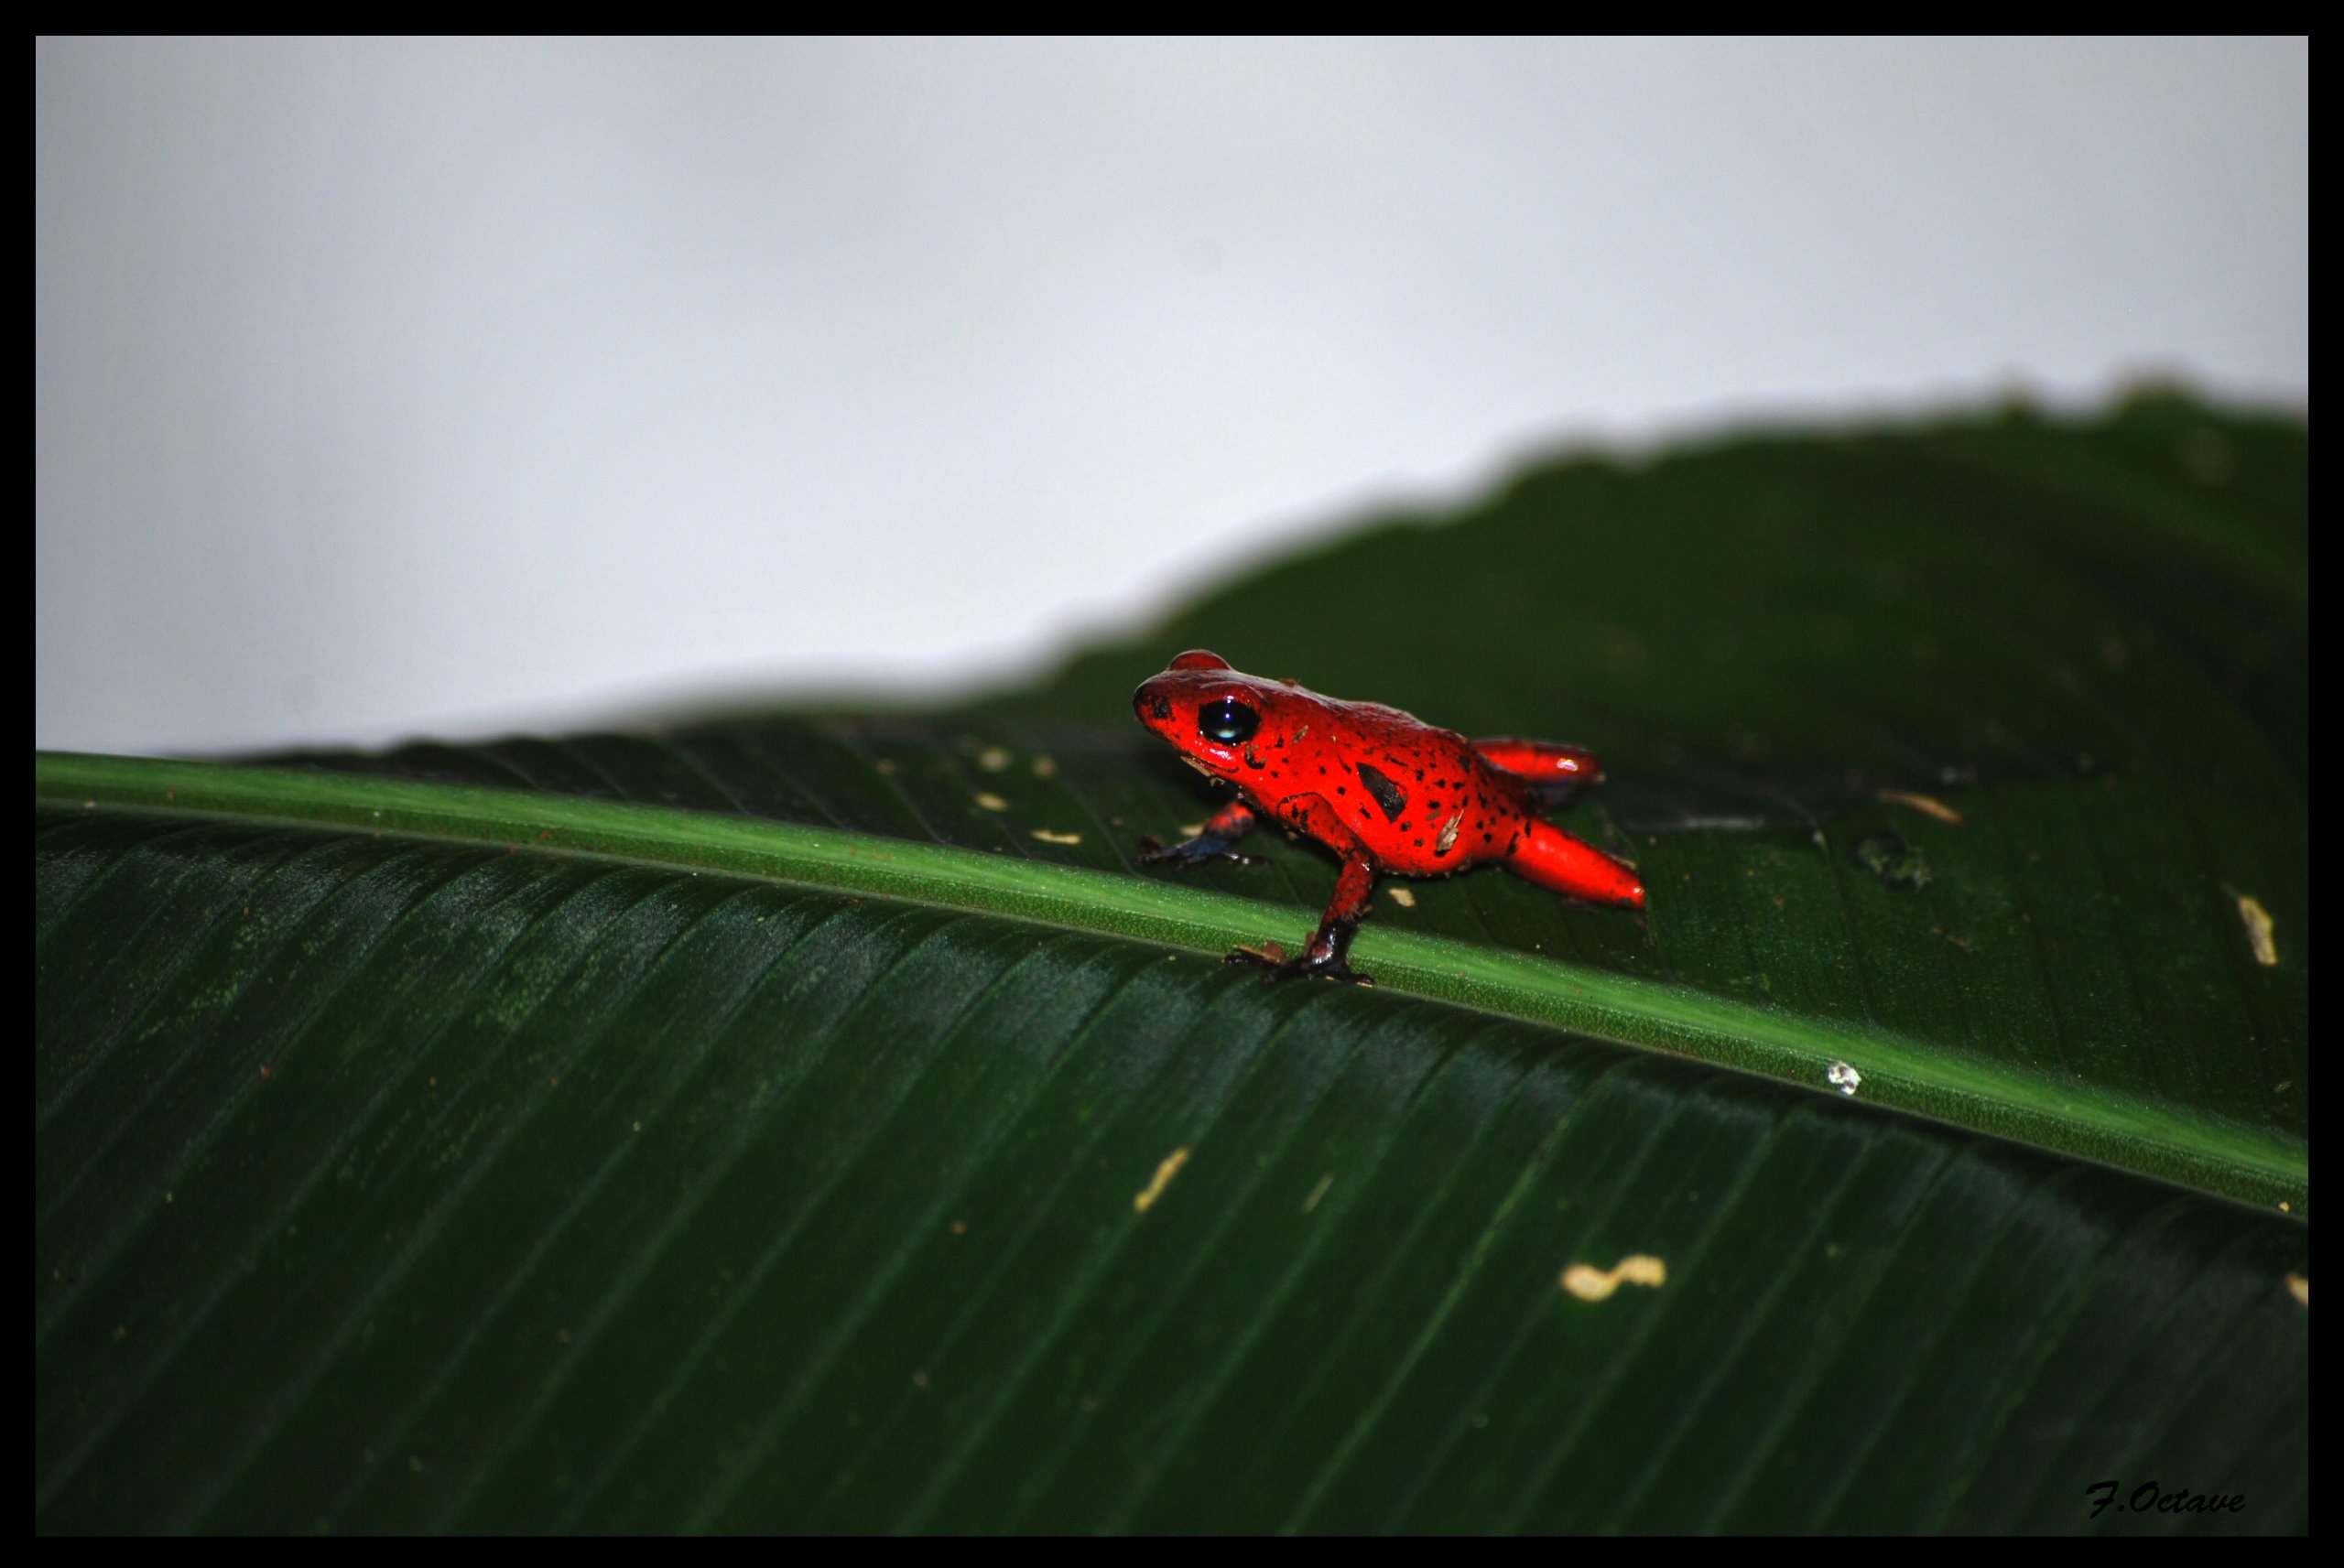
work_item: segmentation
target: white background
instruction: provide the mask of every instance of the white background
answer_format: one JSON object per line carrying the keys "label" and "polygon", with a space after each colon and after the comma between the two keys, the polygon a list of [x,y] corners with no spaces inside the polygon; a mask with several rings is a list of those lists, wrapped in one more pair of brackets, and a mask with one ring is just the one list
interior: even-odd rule
{"label": "white background", "polygon": [[1639,447],[1750,419],[1840,422],[2028,395],[2062,408],[2098,406],[2139,375],[2182,378],[2208,395],[2308,411],[2306,42],[733,43],[66,40],[36,46],[36,738],[38,745],[145,752],[565,729],[717,695],[897,686],[928,692],[1027,674],[1084,632],[1132,627],[1240,565],[1390,501],[1458,497],[1558,444]]}

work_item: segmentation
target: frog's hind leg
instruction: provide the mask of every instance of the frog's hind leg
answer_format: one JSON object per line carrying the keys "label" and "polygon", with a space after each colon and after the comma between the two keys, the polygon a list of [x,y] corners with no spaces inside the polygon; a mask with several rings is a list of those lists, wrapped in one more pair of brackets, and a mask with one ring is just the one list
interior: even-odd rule
{"label": "frog's hind leg", "polygon": [[1601,764],[1593,753],[1582,748],[1546,742],[1502,738],[1472,740],[1467,743],[1482,761],[1525,781],[1529,786],[1532,803],[1540,811],[1560,808],[1587,785],[1602,778]]}
{"label": "frog's hind leg", "polygon": [[1644,903],[1644,888],[1637,870],[1569,833],[1542,821],[1532,820],[1503,858],[1507,869],[1542,887],[1583,899],[1642,909]]}

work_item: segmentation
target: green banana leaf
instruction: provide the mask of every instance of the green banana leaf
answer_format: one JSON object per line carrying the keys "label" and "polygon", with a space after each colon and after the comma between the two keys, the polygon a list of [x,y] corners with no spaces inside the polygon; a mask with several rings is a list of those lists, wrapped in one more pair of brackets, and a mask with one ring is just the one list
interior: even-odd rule
{"label": "green banana leaf", "polygon": [[[36,1527],[44,1530],[2302,1530],[2307,1528],[2307,436],[2300,424],[2152,396],[2090,423],[2008,413],[1915,430],[1729,440],[1644,464],[1557,461],[1460,516],[1397,518],[1254,572],[1130,643],[1090,650],[1041,687],[944,710],[734,713],[642,733],[213,763],[41,756],[36,802]],[[1642,866],[1647,914],[1578,906],[1493,871],[1383,887],[1352,957],[1375,987],[1263,981],[1220,953],[1307,935],[1334,881],[1322,849],[1257,834],[1265,866],[1138,870],[1136,843],[1201,821],[1211,792],[1130,719],[1130,689],[1186,646],[1460,730],[1583,742],[1609,776],[1557,820]]]}

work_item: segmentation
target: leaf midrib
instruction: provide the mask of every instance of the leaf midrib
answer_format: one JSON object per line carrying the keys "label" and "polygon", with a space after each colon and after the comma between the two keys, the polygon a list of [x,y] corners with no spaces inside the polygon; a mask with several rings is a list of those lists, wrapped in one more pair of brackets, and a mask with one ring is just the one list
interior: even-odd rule
{"label": "leaf midrib", "polygon": [[[826,827],[546,793],[178,760],[37,752],[36,801],[51,807],[329,827],[406,838],[487,845],[857,892],[1043,923],[1215,954],[1291,923],[1292,911],[1256,900],[1121,874]],[[2307,1152],[2302,1141],[2097,1086],[2058,1085],[2004,1064],[1950,1055],[1886,1030],[1806,1015],[1540,957],[1403,931],[1366,930],[1355,950],[1384,989],[1629,1044],[1670,1050],[1827,1093],[1826,1074],[1836,1062],[1856,1066],[1864,1100],[2307,1217]]]}

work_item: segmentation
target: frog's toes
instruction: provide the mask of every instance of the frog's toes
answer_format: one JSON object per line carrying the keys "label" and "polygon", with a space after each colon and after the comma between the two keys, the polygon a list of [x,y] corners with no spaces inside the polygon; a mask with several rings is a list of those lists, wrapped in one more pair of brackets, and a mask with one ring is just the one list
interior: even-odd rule
{"label": "frog's toes", "polygon": [[1223,963],[1249,965],[1263,969],[1264,983],[1299,977],[1314,977],[1373,988],[1373,978],[1353,969],[1341,958],[1314,962],[1307,955],[1290,959],[1284,958],[1280,948],[1271,943],[1265,950],[1240,947],[1225,954]]}
{"label": "frog's toes", "polygon": [[1140,866],[1167,864],[1177,867],[1194,866],[1213,860],[1224,860],[1241,866],[1251,866],[1265,863],[1264,859],[1214,845],[1200,839],[1191,839],[1167,846],[1152,836],[1144,836],[1137,840]]}

